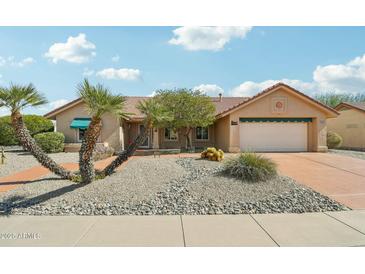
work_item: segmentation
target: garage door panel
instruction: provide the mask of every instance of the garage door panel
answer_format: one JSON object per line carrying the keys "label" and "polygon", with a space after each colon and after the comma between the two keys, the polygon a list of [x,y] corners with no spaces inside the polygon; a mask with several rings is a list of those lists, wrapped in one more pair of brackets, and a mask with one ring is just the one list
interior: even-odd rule
{"label": "garage door panel", "polygon": [[283,123],[262,122],[258,123],[240,123],[240,147],[242,151],[307,151],[307,123]]}

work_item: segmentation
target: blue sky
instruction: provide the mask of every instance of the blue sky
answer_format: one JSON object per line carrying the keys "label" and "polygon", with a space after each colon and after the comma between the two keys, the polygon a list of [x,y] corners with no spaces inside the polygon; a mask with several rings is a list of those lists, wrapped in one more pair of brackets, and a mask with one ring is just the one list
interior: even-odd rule
{"label": "blue sky", "polygon": [[283,81],[311,95],[317,92],[331,91],[340,92],[365,92],[365,27],[163,27],[0,27],[0,86],[6,86],[11,82],[25,84],[31,82],[46,95],[51,103],[36,112],[43,113],[76,97],[76,85],[86,76],[94,83],[103,83],[116,93],[127,95],[150,95],[154,90],[177,87],[200,88],[212,96],[222,91],[225,96],[250,96],[278,81]]}

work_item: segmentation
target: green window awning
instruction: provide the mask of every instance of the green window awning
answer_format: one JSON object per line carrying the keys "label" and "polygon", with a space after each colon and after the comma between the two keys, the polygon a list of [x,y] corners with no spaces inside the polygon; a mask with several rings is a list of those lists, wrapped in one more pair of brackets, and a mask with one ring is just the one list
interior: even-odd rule
{"label": "green window awning", "polygon": [[91,119],[89,118],[75,118],[71,123],[70,127],[72,128],[79,129],[87,129],[91,121]]}
{"label": "green window awning", "polygon": [[273,118],[239,118],[240,122],[312,122],[312,118],[284,118],[277,117]]}

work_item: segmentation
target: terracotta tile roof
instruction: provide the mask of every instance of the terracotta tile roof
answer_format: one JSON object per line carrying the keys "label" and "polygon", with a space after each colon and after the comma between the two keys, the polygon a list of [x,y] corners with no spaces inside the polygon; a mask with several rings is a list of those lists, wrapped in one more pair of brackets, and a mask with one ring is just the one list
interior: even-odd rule
{"label": "terracotta tile roof", "polygon": [[341,108],[341,107],[345,106],[346,107],[353,108],[363,111],[365,111],[365,102],[343,102],[339,104],[335,107],[336,110],[340,110]]}
{"label": "terracotta tile roof", "polygon": [[216,107],[216,115],[218,115],[230,109],[235,107],[248,100],[249,100],[249,97],[224,97],[223,95],[222,100],[221,102],[219,99],[219,97],[212,97],[212,100]]}
{"label": "terracotta tile roof", "polygon": [[[280,86],[288,88],[317,104],[322,107],[334,113],[339,114],[336,110],[321,103],[299,91],[283,83],[280,82],[266,89],[252,97],[222,97],[222,101],[220,101],[219,97],[211,97],[212,101],[216,107],[216,115],[218,118],[225,115],[236,108],[240,107],[266,94]],[[147,99],[151,97],[143,96],[126,96],[125,112],[132,113],[131,119],[143,119],[143,115],[136,107],[139,101]],[[45,117],[50,118],[55,117],[58,113],[63,111],[69,107],[77,104],[83,101],[79,98],[44,115]],[[365,110],[365,102],[364,104],[364,112]]]}
{"label": "terracotta tile roof", "polygon": [[[222,97],[222,101],[220,101],[219,97],[211,97],[212,101],[214,104],[216,108],[216,115],[220,114],[226,110],[236,106],[249,99],[248,97]],[[131,96],[126,97],[125,111],[130,113],[134,113],[134,115],[131,115],[132,119],[137,119],[145,117],[143,115],[136,107],[139,101],[148,99],[149,97],[135,96],[137,97]]]}
{"label": "terracotta tile roof", "polygon": [[[236,106],[249,99],[249,97],[222,97],[222,101],[220,101],[219,97],[211,97],[212,101],[216,107],[216,116],[223,112]],[[142,113],[137,109],[137,105],[139,101],[148,99],[151,97],[143,96],[126,96],[125,112],[134,114],[130,116],[133,119],[143,119],[144,117]],[[60,107],[44,115],[46,117],[51,118],[60,112],[72,106],[82,102],[83,101],[79,98],[72,101],[63,106]]]}
{"label": "terracotta tile roof", "polygon": [[278,87],[282,86],[292,90],[297,93],[306,98],[326,109],[334,113],[339,114],[336,110],[324,104],[295,89],[290,86],[285,84],[281,82],[278,83],[258,93],[254,96],[251,97],[239,104],[235,106],[220,113],[219,116],[221,117],[228,112],[236,108],[244,105],[256,99],[257,98],[262,96],[277,88]]}
{"label": "terracotta tile roof", "polygon": [[125,112],[130,113],[134,113],[131,116],[132,119],[143,119],[144,117],[144,116],[137,108],[138,103],[141,101],[146,100],[151,97],[141,96],[129,96],[124,98],[126,98],[125,108]]}

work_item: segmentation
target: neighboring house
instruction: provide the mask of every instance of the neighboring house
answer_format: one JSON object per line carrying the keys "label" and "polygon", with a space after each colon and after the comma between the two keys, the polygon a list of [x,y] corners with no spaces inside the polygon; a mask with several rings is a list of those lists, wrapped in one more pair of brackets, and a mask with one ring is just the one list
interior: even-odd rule
{"label": "neighboring house", "polygon": [[[192,142],[194,147],[199,148],[214,146],[229,152],[235,152],[248,150],[253,151],[326,151],[327,118],[337,117],[338,113],[333,109],[282,83],[279,83],[252,97],[212,97],[212,101],[216,107],[216,122],[207,128],[195,128],[191,133]],[[123,149],[135,139],[143,126],[143,116],[135,107],[140,100],[145,100],[149,97],[126,97],[126,112],[134,113],[129,120],[120,121],[116,116],[106,115],[102,118],[102,130],[99,142],[104,142],[117,149]],[[81,99],[77,99],[45,115],[45,117],[56,120],[57,130],[65,134],[67,143],[79,143],[90,121],[85,109],[84,104]],[[153,129],[142,148],[178,148],[185,147],[185,138],[173,130],[167,129]]]}
{"label": "neighboring house", "polygon": [[343,139],[342,148],[354,149],[365,150],[365,102],[359,103],[354,103],[342,102],[334,108],[341,114],[337,118],[328,120],[328,130],[338,133]]}

